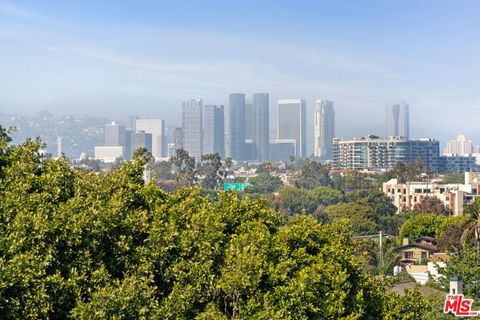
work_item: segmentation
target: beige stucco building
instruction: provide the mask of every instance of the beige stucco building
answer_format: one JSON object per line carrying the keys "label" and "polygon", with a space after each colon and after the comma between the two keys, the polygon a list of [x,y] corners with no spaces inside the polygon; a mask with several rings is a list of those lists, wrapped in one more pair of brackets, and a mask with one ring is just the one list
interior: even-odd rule
{"label": "beige stucco building", "polygon": [[423,197],[434,197],[442,201],[446,208],[450,210],[453,215],[463,215],[463,204],[468,204],[474,201],[477,196],[480,195],[480,172],[465,172],[465,180],[464,184],[441,184],[437,182],[430,181],[424,182],[415,182],[399,183],[397,179],[392,179],[383,184],[383,191],[385,195],[391,199],[393,204],[398,208],[397,213],[401,212],[404,208],[413,209],[416,204],[421,204]]}

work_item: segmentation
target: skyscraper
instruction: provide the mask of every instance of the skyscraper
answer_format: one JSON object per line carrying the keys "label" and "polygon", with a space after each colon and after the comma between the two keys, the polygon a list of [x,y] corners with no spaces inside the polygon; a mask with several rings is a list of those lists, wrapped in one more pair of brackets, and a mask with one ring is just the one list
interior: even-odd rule
{"label": "skyscraper", "polygon": [[332,160],[333,156],[333,140],[335,136],[335,115],[333,102],[328,100],[315,100],[314,119],[314,156],[324,160]]}
{"label": "skyscraper", "polygon": [[230,157],[235,160],[244,160],[245,136],[245,94],[238,93],[234,93],[229,95],[229,131],[230,153]]}
{"label": "skyscraper", "polygon": [[135,128],[137,132],[142,131],[152,134],[152,155],[156,158],[166,157],[167,152],[167,148],[165,136],[165,121],[162,119],[138,119],[138,117],[135,121]]}
{"label": "skyscraper", "polygon": [[456,140],[451,140],[447,143],[445,149],[444,147],[443,154],[446,155],[452,155],[467,156],[471,155],[474,151],[474,147],[472,141],[473,140],[467,140],[464,134],[459,134]]}
{"label": "skyscraper", "polygon": [[190,155],[191,156],[195,157],[196,161],[201,161],[201,157],[203,153],[203,124],[202,99],[193,99],[188,101],[184,101],[182,104],[182,121],[183,141],[184,149],[187,150]]}
{"label": "skyscraper", "polygon": [[283,99],[278,101],[277,139],[294,139],[296,144],[295,148],[296,152],[295,157],[306,158],[306,102],[302,99]]}
{"label": "skyscraper", "polygon": [[255,115],[254,108],[252,100],[246,100],[245,103],[245,139],[248,140],[254,140],[255,132]]}
{"label": "skyscraper", "polygon": [[269,148],[269,94],[267,93],[253,93],[252,107],[253,111],[254,131],[252,139],[254,143],[255,153],[255,157],[254,157],[257,161],[264,162],[268,160],[270,155]]}
{"label": "skyscraper", "polygon": [[131,148],[130,153],[132,153],[136,150],[141,147],[145,148],[149,151],[152,152],[152,134],[148,133],[144,131],[140,130],[140,131],[133,133],[131,133]]}
{"label": "skyscraper", "polygon": [[183,148],[183,129],[180,127],[176,127],[174,131],[173,132],[173,141],[175,149]]}
{"label": "skyscraper", "polygon": [[132,156],[132,135],[134,131],[130,129],[125,129],[124,151],[123,158],[126,160],[131,160]]}
{"label": "skyscraper", "polygon": [[111,123],[105,125],[105,146],[124,146],[125,142],[125,127],[115,122],[111,122]]}
{"label": "skyscraper", "polygon": [[393,136],[397,136],[408,137],[410,136],[409,127],[409,106],[405,103],[391,105],[386,107],[386,137]]}
{"label": "skyscraper", "polygon": [[57,157],[60,158],[61,158],[63,153],[62,146],[62,138],[63,137],[59,136],[57,138]]}
{"label": "skyscraper", "polygon": [[225,133],[224,126],[224,105],[204,105],[204,154],[214,153],[218,153],[223,159],[225,155],[225,142],[224,137]]}

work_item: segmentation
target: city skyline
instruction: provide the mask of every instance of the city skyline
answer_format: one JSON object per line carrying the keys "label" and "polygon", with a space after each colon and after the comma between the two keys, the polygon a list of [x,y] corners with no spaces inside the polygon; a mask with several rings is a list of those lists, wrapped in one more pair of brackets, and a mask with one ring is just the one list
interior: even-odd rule
{"label": "city skyline", "polygon": [[[257,2],[226,3],[210,1],[201,4],[194,2],[156,3],[148,1],[115,4],[113,11],[104,4],[88,1],[79,4],[54,1],[20,1],[0,1],[0,49],[4,53],[0,65],[3,74],[0,78],[0,112],[30,114],[46,109],[58,114],[92,114],[113,119],[125,119],[133,112],[164,118],[169,123],[180,123],[181,117],[178,111],[185,97],[202,97],[207,103],[228,105],[227,92],[269,92],[271,117],[276,118],[274,101],[291,96],[300,96],[307,100],[307,115],[313,109],[312,102],[319,97],[328,97],[336,102],[337,133],[344,137],[366,134],[367,130],[379,134],[383,129],[383,107],[406,99],[415,111],[411,116],[411,137],[434,136],[444,142],[461,132],[475,140],[480,140],[475,119],[469,115],[475,112],[480,104],[476,86],[480,67],[477,61],[478,44],[474,41],[480,23],[475,15],[480,5],[474,1],[464,1],[462,7],[447,1],[432,1],[392,3],[318,2],[289,3]],[[446,42],[457,50],[443,50]],[[315,19],[320,11],[324,19]],[[179,14],[185,19],[173,19]],[[430,125],[433,114],[435,126]]]}

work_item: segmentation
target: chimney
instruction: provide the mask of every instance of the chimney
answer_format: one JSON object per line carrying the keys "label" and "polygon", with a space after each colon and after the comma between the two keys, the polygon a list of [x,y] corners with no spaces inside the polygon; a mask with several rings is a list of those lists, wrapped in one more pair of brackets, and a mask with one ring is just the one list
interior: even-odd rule
{"label": "chimney", "polygon": [[409,244],[409,240],[406,236],[405,238],[404,236],[402,244],[404,246]]}
{"label": "chimney", "polygon": [[450,287],[449,294],[452,295],[456,295],[463,294],[463,286],[462,277],[458,276],[453,276],[455,277],[450,277]]}

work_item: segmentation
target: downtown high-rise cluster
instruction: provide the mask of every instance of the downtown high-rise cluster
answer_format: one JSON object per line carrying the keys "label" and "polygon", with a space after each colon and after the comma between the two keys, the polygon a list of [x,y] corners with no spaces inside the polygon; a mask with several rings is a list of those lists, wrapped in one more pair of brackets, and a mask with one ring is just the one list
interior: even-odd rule
{"label": "downtown high-rise cluster", "polygon": [[165,120],[134,117],[130,128],[126,129],[123,125],[114,122],[105,126],[105,145],[95,147],[95,158],[113,162],[116,158],[130,159],[137,148],[143,147],[150,151],[156,159],[166,159],[174,155],[177,149],[184,148],[198,163],[204,154],[217,153],[223,158],[255,163],[270,161],[292,161],[292,158],[302,159],[311,156],[323,162],[331,162],[333,167],[340,170],[382,170],[392,168],[398,162],[410,163],[421,157],[426,168],[435,171],[462,170],[466,171],[476,166],[476,158],[469,154],[473,150],[471,144],[461,135],[458,141],[450,141],[442,157],[440,153],[439,141],[431,138],[414,140],[410,138],[410,112],[408,104],[404,103],[385,106],[385,120],[386,128],[385,137],[371,135],[344,140],[336,137],[334,103],[329,100],[318,100],[314,101],[313,119],[314,145],[313,154],[307,154],[307,107],[305,99],[281,99],[277,101],[276,134],[270,137],[270,102],[268,93],[255,93],[248,97],[243,93],[231,93],[227,109],[222,105],[204,104],[202,99],[190,99],[182,102],[182,125],[171,132],[171,143],[167,143]]}
{"label": "downtown high-rise cluster", "polygon": [[[286,160],[291,157],[302,158],[307,157],[306,144],[306,102],[302,99],[284,99],[278,100],[277,133],[274,139],[270,139],[270,102],[268,93],[255,93],[249,98],[243,93],[231,93],[229,97],[228,111],[221,105],[203,105],[202,99],[194,99],[182,102],[182,127],[175,130],[176,134],[181,134],[181,139],[174,139],[174,149],[182,147],[198,160],[202,154],[218,152],[222,157],[228,157],[238,161],[261,162],[273,160]],[[325,153],[317,155],[326,159],[331,158],[335,125],[334,120],[333,103],[329,101],[329,116],[315,126],[323,128],[319,130],[327,135],[320,143]]]}

